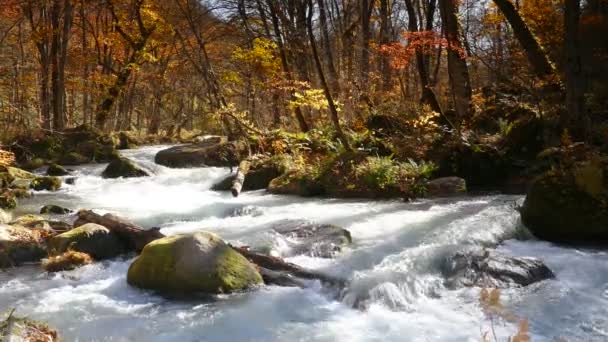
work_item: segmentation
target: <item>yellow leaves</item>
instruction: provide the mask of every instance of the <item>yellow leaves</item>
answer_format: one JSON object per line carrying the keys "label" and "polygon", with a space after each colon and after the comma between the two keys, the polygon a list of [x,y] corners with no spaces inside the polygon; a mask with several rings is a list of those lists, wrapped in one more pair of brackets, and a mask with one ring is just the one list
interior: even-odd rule
{"label": "yellow leaves", "polygon": [[[317,110],[328,109],[328,103],[326,98],[322,89],[317,89],[313,88],[299,91],[295,91],[293,95],[293,99],[289,101],[289,105],[291,109],[298,107],[305,107]],[[338,102],[336,104],[339,112],[341,107]]]}
{"label": "yellow leaves", "polygon": [[[529,333],[529,324],[527,320],[518,318],[513,314],[504,308],[501,302],[501,293],[500,289],[494,288],[490,289],[484,287],[480,292],[480,305],[487,316],[489,316],[492,327],[491,329],[494,334],[494,319],[493,315],[497,315],[499,317],[511,322],[519,322],[518,329],[514,335],[508,338],[508,342],[529,342],[531,341]],[[491,342],[489,331],[482,334],[482,340],[485,342]],[[496,336],[493,335],[494,341],[496,341]]]}
{"label": "yellow leaves", "polygon": [[275,77],[280,71],[280,60],[277,56],[277,47],[275,43],[268,39],[262,38],[256,38],[253,42],[253,47],[250,49],[245,49],[238,47],[232,52],[232,59],[237,62],[243,63],[247,65],[249,70],[262,76]]}

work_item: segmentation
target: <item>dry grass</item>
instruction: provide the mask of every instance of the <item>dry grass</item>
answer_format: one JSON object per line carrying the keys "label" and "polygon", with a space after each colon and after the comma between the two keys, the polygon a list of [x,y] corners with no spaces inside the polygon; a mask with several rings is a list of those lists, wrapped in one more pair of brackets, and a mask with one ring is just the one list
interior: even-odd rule
{"label": "dry grass", "polygon": [[47,272],[57,272],[67,270],[71,270],[81,266],[89,264],[93,262],[91,256],[85,253],[70,250],[60,255],[51,257],[43,261],[42,266]]}
{"label": "dry grass", "polygon": [[530,342],[531,340],[529,333],[529,324],[527,320],[518,317],[504,307],[500,302],[501,293],[499,289],[493,289],[483,288],[480,293],[480,304],[482,309],[490,322],[490,330],[482,332],[482,342],[499,342],[495,329],[496,319],[501,319],[505,321],[514,323],[518,321],[518,328],[515,334],[509,337],[506,341],[513,342]]}
{"label": "dry grass", "polygon": [[15,157],[14,153],[6,151],[0,149],[0,165],[3,166],[8,166],[12,165],[15,161]]}

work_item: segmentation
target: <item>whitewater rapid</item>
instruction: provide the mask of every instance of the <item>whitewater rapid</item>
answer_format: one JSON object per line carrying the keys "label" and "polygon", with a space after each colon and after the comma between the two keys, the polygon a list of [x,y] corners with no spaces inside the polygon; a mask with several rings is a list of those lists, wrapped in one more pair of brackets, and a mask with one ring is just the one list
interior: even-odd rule
{"label": "whitewater rapid", "polygon": [[305,289],[268,286],[255,291],[195,300],[164,298],[152,292],[133,288],[126,284],[126,273],[132,257],[98,263],[75,270],[53,274],[44,273],[38,266],[27,266],[0,272],[0,313],[15,307],[18,314],[46,321],[59,330],[65,341],[380,341],[478,341],[493,329],[501,342],[516,332],[517,322],[507,322],[497,317],[490,320],[479,304],[479,288],[449,290],[444,287],[440,267],[444,257],[466,246],[497,246],[500,251],[511,255],[540,257],[555,272],[556,278],[521,289],[503,290],[501,296],[503,308],[518,318],[528,320],[533,341],[608,341],[608,251],[567,248],[533,240],[524,241],[514,240],[522,228],[516,209],[523,197],[502,195],[413,202],[322,199],[271,195],[262,191],[248,192],[235,199],[228,192],[210,192],[210,186],[227,175],[230,170],[219,168],[170,169],[153,163],[153,156],[164,146],[153,146],[122,152],[152,173],[151,177],[105,180],[99,176],[105,165],[90,165],[75,168],[75,185],[66,185],[57,193],[39,193],[20,208],[22,212],[35,212],[44,204],[56,204],[75,209],[84,208],[119,214],[147,227],[159,227],[167,235],[202,230],[213,231],[234,244],[253,245],[264,240],[281,249],[281,240],[268,233],[268,227],[277,221],[299,219],[339,225],[351,231],[354,243],[334,260],[300,256],[289,258],[291,262],[347,278],[351,284],[341,293],[334,293],[314,283]]}

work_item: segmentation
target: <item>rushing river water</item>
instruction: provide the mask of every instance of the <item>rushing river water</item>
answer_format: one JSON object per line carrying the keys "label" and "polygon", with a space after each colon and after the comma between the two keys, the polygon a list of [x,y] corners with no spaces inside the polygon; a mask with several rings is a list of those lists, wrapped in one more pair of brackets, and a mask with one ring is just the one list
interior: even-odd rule
{"label": "rushing river water", "polygon": [[[608,252],[559,247],[545,242],[512,240],[520,224],[515,208],[522,196],[492,196],[416,202],[314,199],[269,195],[262,191],[244,193],[239,197],[208,190],[212,184],[228,174],[229,170],[217,168],[171,169],[153,164],[153,156],[163,147],[147,147],[123,153],[151,171],[154,176],[134,179],[104,180],[99,176],[105,165],[77,167],[77,184],[65,186],[60,192],[51,194],[40,193],[22,206],[23,210],[37,211],[42,204],[59,204],[73,209],[86,208],[122,215],[146,227],[159,226],[166,235],[207,229],[236,244],[253,244],[268,237],[267,230],[271,223],[287,219],[300,219],[339,225],[351,231],[355,243],[335,259],[323,259],[301,256],[288,259],[298,264],[345,277],[351,281],[349,287],[339,297],[314,283],[307,289],[268,286],[255,291],[192,301],[170,299],[126,285],[126,274],[131,258],[102,262],[71,271],[48,275],[37,266],[27,266],[0,273],[0,312],[15,307],[19,314],[46,321],[58,329],[66,341],[383,341],[480,341],[484,333],[494,330],[500,342],[515,333],[517,324],[486,316],[479,305],[479,288],[452,290],[444,288],[440,268],[442,259],[451,252],[468,245],[492,246],[506,239],[498,248],[506,254],[541,257],[556,274],[556,278],[524,288],[501,291],[503,310],[528,321],[533,341],[608,341]],[[365,298],[365,309],[353,309],[353,301]]]}

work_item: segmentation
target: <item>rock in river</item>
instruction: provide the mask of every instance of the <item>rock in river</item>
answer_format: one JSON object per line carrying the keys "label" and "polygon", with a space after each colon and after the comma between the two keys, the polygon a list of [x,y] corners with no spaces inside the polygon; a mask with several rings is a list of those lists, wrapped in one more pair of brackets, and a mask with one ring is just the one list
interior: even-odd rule
{"label": "rock in river", "polygon": [[191,144],[177,146],[158,152],[154,160],[158,164],[173,168],[196,167],[210,166],[215,167],[225,167],[238,165],[241,159],[247,157],[248,153],[246,144],[239,142],[228,142],[216,143],[205,142],[201,143]]}
{"label": "rock in river", "polygon": [[115,257],[126,252],[126,247],[123,241],[108,229],[100,225],[92,223],[88,223],[53,237],[49,240],[48,247],[50,255],[58,255],[70,250],[81,252],[88,254],[97,260],[105,259]]}
{"label": "rock in river", "polygon": [[154,241],[145,246],[142,252],[129,267],[127,278],[129,284],[137,287],[173,293],[226,293],[246,289],[263,283],[262,278],[255,266],[216,235],[208,232],[200,232],[192,234],[183,234],[166,237]]}
{"label": "rock in river", "polygon": [[0,268],[16,266],[26,262],[34,262],[38,261],[46,255],[44,245],[43,235],[38,231],[29,229],[18,225],[12,226],[0,224]]}
{"label": "rock in river", "polygon": [[525,286],[544,280],[554,278],[554,274],[540,259],[528,257],[512,257],[500,254],[494,251],[484,250],[474,250],[470,251],[459,252],[448,258],[443,266],[443,272],[446,277],[446,285],[451,288],[456,288],[460,286],[470,286],[502,288]]}
{"label": "rock in river", "polygon": [[126,178],[150,176],[147,172],[140,168],[131,161],[125,158],[120,157],[113,159],[102,173],[102,178],[115,178],[124,177]]}

